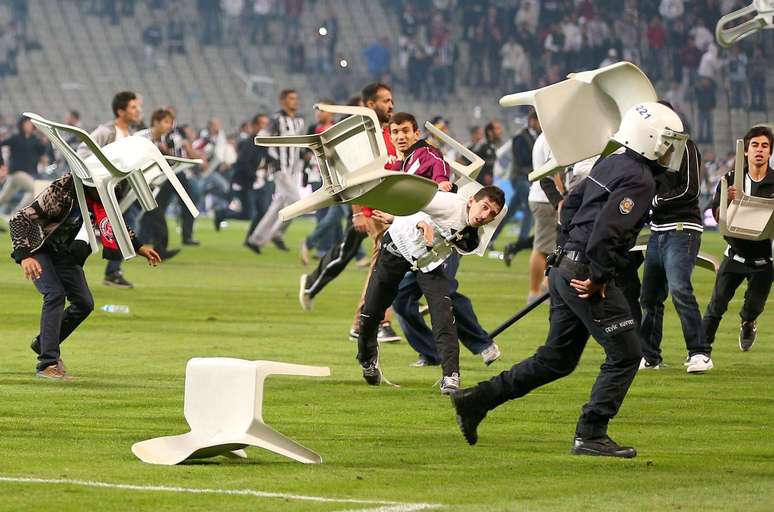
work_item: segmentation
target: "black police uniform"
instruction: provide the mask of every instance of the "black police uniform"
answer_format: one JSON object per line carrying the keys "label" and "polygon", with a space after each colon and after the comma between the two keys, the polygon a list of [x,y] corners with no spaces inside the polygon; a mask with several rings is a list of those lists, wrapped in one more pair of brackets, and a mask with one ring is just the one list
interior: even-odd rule
{"label": "black police uniform", "polygon": [[[592,390],[589,402],[583,406],[576,430],[576,438],[583,440],[609,440],[606,436],[608,422],[615,416],[637,372],[641,354],[641,347],[635,323],[623,292],[615,283],[616,274],[627,265],[627,255],[644,223],[656,188],[653,175],[663,169],[632,151],[613,154],[597,164],[588,177],[569,194],[561,214],[560,250],[549,272],[551,302],[550,327],[546,342],[534,355],[488,381],[481,382],[476,387],[452,394],[462,432],[472,445],[477,441],[475,427],[483,418],[486,412],[509,400],[523,396],[536,388],[570,374],[576,368],[590,334],[602,345],[607,356]],[[590,277],[594,283],[606,284],[605,297],[598,293],[587,299],[580,298],[577,291],[569,285],[571,279],[585,280]],[[625,449],[614,445],[606,454],[630,457],[637,453],[631,448]]]}
{"label": "black police uniform", "polygon": [[[774,266],[772,262],[772,249],[771,240],[767,239],[756,241],[730,237],[725,237],[728,247],[717,274],[713,292],[702,322],[706,345],[710,348],[713,342],[721,320],[736,290],[746,278],[748,285],[740,315],[742,322],[754,322],[762,312],[774,279]],[[749,182],[749,195],[767,198],[774,198],[774,169],[769,167],[764,178],[758,182],[750,180],[745,169],[745,181]],[[720,186],[719,182],[712,204],[713,211],[720,207]],[[730,186],[734,181],[734,170],[724,177]]]}

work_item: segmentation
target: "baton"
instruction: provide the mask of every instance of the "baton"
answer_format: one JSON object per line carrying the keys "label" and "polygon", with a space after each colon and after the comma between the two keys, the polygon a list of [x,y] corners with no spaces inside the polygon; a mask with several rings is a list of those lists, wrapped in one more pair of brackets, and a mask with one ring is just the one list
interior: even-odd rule
{"label": "baton", "polygon": [[498,335],[511,326],[545,301],[550,297],[550,293],[546,292],[518,312],[488,334],[493,339]]}

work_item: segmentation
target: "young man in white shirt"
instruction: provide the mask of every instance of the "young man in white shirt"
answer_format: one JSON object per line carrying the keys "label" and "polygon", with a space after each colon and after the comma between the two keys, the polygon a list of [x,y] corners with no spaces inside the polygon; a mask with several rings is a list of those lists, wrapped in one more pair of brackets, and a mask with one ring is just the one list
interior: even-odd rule
{"label": "young man in white shirt", "polygon": [[455,251],[466,253],[474,251],[479,245],[479,229],[494,220],[504,206],[504,194],[498,187],[486,186],[468,199],[446,192],[438,192],[432,201],[421,211],[413,215],[393,218],[380,212],[375,212],[379,220],[393,221],[382,241],[380,252],[366,289],[364,306],[361,312],[357,357],[362,367],[364,378],[368,384],[377,385],[381,383],[377,337],[380,322],[386,310],[396,297],[399,284],[408,270],[416,272],[418,284],[427,300],[443,373],[440,393],[447,394],[459,388],[459,348],[450,295],[450,280],[443,270],[443,262]]}

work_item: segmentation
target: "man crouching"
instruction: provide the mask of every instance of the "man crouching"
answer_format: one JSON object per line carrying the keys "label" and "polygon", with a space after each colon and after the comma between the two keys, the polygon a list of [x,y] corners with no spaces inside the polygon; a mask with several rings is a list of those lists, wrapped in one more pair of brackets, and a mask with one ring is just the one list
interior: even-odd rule
{"label": "man crouching", "polygon": [[[60,356],[60,345],[89,315],[94,307],[94,302],[83,271],[83,265],[90,252],[89,244],[78,236],[84,226],[77,200],[74,181],[69,173],[53,182],[28,206],[18,211],[9,222],[13,247],[12,258],[21,265],[27,279],[31,279],[43,298],[39,333],[33,340],[31,347],[38,355],[36,375],[41,378],[56,380],[71,380]],[[103,228],[100,232],[105,250],[118,249],[95,189],[84,186],[86,200],[91,216],[90,222],[95,222]],[[151,248],[141,244],[130,230],[133,245],[136,252],[146,258],[151,265],[156,266],[160,261],[158,254]],[[66,297],[70,303],[69,307],[64,307]]]}

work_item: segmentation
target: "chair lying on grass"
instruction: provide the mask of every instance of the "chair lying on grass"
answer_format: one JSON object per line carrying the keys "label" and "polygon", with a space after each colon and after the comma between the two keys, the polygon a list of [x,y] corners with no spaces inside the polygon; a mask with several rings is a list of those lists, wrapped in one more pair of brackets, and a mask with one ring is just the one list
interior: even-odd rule
{"label": "chair lying on grass", "polygon": [[[727,14],[721,17],[716,25],[715,34],[717,43],[724,47],[729,47],[738,41],[760,30],[774,28],[774,0],[753,0],[750,5]],[[725,28],[729,23],[733,22],[753,14],[753,17],[739,24],[729,28]]]}
{"label": "chair lying on grass", "polygon": [[397,215],[408,215],[414,213],[430,202],[437,190],[437,184],[431,180],[417,176],[384,169],[388,154],[379,122],[374,111],[368,108],[317,104],[315,108],[319,110],[349,116],[319,134],[275,137],[255,136],[255,144],[265,146],[285,146],[307,148],[313,151],[319,163],[322,185],[317,191],[280,211],[279,216],[284,221],[338,203],[355,203]]}
{"label": "chair lying on grass", "polygon": [[307,366],[268,361],[249,361],[231,358],[193,358],[187,363],[185,385],[184,414],[191,430],[186,434],[156,438],[136,443],[132,447],[132,452],[143,462],[155,464],[174,465],[186,460],[211,457],[219,455],[246,457],[244,447],[256,446],[303,463],[321,463],[323,459],[319,455],[277,432],[263,422],[262,407],[265,378],[271,375],[288,375],[322,377],[331,375],[328,367]]}
{"label": "chair lying on grass", "polygon": [[[27,112],[23,114],[31,120],[49,139],[56,148],[65,156],[73,176],[80,210],[84,219],[89,217],[83,186],[88,186],[96,189],[111,225],[114,237],[125,260],[136,256],[114,189],[120,182],[127,180],[144,210],[148,211],[158,207],[144,175],[146,169],[156,166],[165,175],[182,199],[193,216],[198,216],[198,211],[158,148],[148,138],[133,136],[124,138],[100,148],[83,129],[50,121],[34,113]],[[83,160],[62,137],[64,133],[71,133],[93,153]],[[94,229],[87,229],[89,242],[93,252],[98,250]]]}
{"label": "chair lying on grass", "polygon": [[507,107],[526,105],[534,106],[552,154],[548,162],[530,173],[529,180],[534,181],[555,173],[569,165],[604,152],[612,136],[619,127],[623,114],[633,106],[643,102],[654,102],[658,99],[655,90],[646,75],[636,66],[628,62],[620,62],[599,69],[569,74],[567,80],[538,89],[503,96],[500,100],[500,106]]}
{"label": "chair lying on grass", "polygon": [[734,186],[736,190],[736,199],[728,203],[728,185],[725,179],[721,180],[721,193],[719,209],[719,229],[722,235],[738,238],[753,240],[774,239],[774,200],[750,195],[744,192],[744,173],[740,171],[744,168],[745,160],[743,140],[737,139],[736,152]]}

